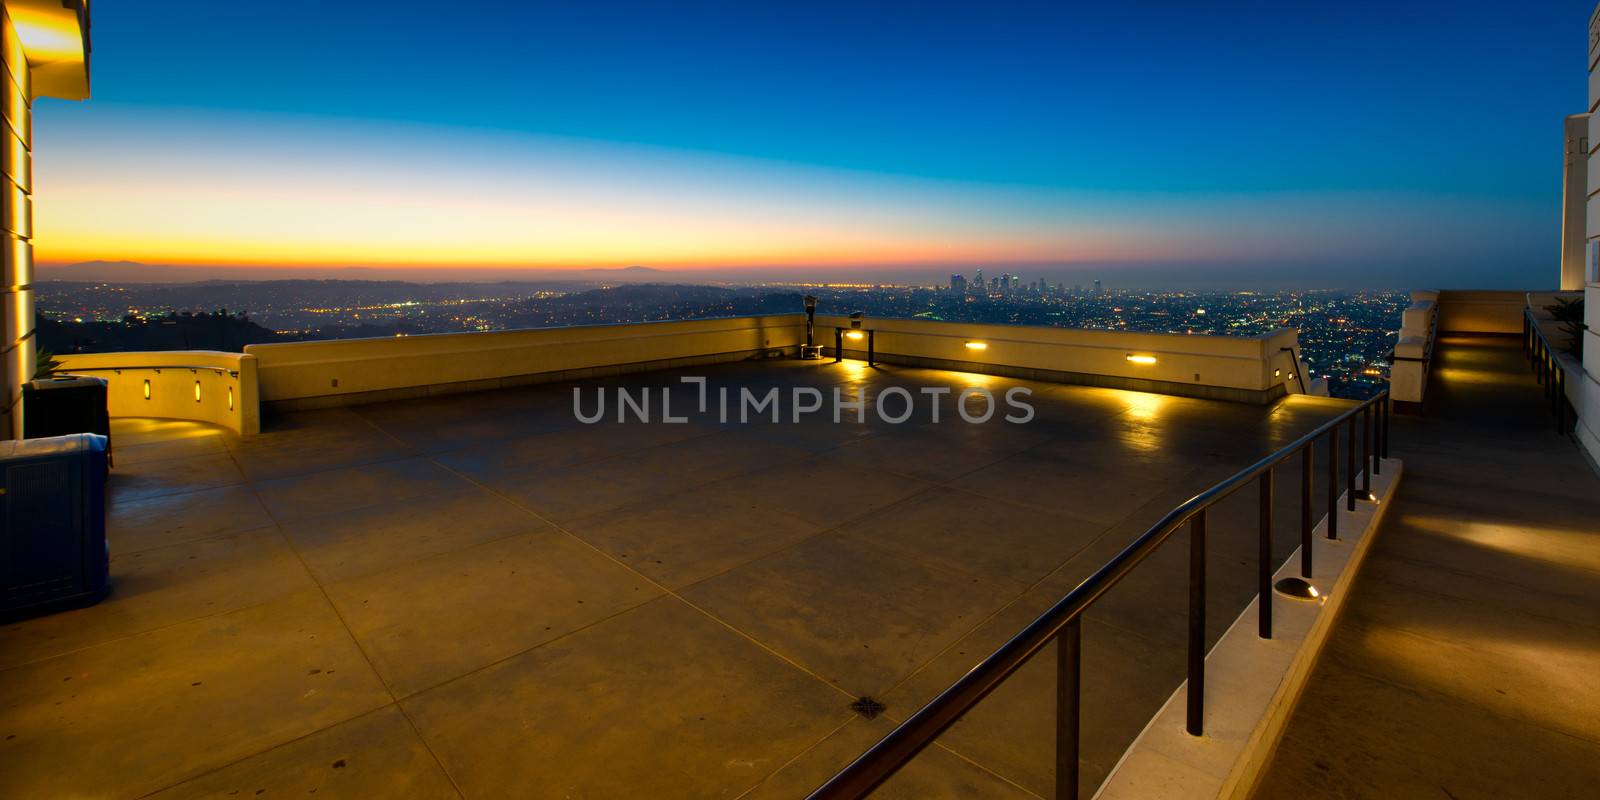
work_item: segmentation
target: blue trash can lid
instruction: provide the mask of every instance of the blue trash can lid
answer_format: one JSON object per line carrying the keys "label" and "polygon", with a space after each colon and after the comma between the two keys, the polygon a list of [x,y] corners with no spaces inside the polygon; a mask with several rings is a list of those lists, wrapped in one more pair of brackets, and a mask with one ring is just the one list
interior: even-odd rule
{"label": "blue trash can lid", "polygon": [[0,461],[37,458],[45,456],[84,453],[103,453],[106,448],[107,437],[89,432],[62,436],[0,441]]}
{"label": "blue trash can lid", "polygon": [[66,374],[59,374],[51,377],[32,380],[27,383],[27,387],[37,390],[45,390],[83,386],[108,386],[108,380],[100,377]]}

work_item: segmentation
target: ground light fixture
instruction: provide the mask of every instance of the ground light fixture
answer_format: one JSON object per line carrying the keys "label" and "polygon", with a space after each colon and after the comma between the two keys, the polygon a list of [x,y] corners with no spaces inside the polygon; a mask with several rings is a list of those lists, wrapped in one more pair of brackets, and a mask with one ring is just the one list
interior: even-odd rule
{"label": "ground light fixture", "polygon": [[1322,596],[1317,588],[1301,577],[1289,577],[1277,581],[1274,585],[1274,589],[1277,593],[1293,600],[1308,601],[1320,600]]}
{"label": "ground light fixture", "polygon": [[1128,362],[1144,365],[1148,365],[1157,363],[1157,358],[1152,355],[1135,354],[1129,353],[1125,357]]}

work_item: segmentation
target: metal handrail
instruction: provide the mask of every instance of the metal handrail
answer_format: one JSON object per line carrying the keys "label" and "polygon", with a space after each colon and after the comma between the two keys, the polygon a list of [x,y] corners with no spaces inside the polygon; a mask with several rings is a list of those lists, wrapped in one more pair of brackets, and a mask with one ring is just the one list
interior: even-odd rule
{"label": "metal handrail", "polygon": [[1294,374],[1303,394],[1310,394],[1303,376],[1304,370],[1297,351],[1295,347],[1282,347],[1280,351],[1285,351],[1289,352],[1293,360]]}
{"label": "metal handrail", "polygon": [[187,370],[193,373],[203,370],[214,372],[218,374],[226,373],[231,377],[238,377],[238,371],[224,367],[193,365],[172,365],[150,366],[129,365],[121,366],[76,367],[69,366],[56,370],[60,374],[69,374],[81,372],[109,371],[120,372],[125,371],[151,370],[158,373],[164,370]]}
{"label": "metal handrail", "polygon": [[1556,432],[1563,435],[1571,434],[1567,424],[1566,370],[1560,366],[1559,352],[1550,342],[1534,317],[1531,308],[1525,306],[1523,317],[1523,337],[1522,342],[1524,354],[1530,359],[1530,367],[1544,391],[1556,421]]}
{"label": "metal handrail", "polygon": [[1254,480],[1261,484],[1261,529],[1258,634],[1271,639],[1270,535],[1272,527],[1272,469],[1301,452],[1301,575],[1310,579],[1312,566],[1312,447],[1324,435],[1329,443],[1328,539],[1337,538],[1338,472],[1338,427],[1348,424],[1350,443],[1346,455],[1348,505],[1352,511],[1358,494],[1355,483],[1355,426],[1364,426],[1362,457],[1365,480],[1360,494],[1370,498],[1371,475],[1379,471],[1379,461],[1387,457],[1391,404],[1386,390],[1179,505],[1023,629],[811,794],[812,800],[866,797],[1047,645],[1057,638],[1056,798],[1077,798],[1078,780],[1078,720],[1080,708],[1081,618],[1088,608],[1188,522],[1192,534],[1189,583],[1187,732],[1198,737],[1203,729],[1205,638],[1205,518],[1207,509]]}

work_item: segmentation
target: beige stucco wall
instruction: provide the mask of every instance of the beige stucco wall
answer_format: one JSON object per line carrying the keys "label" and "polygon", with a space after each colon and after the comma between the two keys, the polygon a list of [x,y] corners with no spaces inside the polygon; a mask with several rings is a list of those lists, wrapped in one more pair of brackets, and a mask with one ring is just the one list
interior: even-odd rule
{"label": "beige stucco wall", "polygon": [[[367,402],[500,387],[544,380],[583,378],[647,369],[694,365],[776,354],[793,356],[804,339],[804,317],[800,313],[718,319],[254,345],[243,354],[185,351],[62,356],[63,371],[99,376],[109,380],[111,415],[205,420],[247,434],[259,431],[259,402],[295,408]],[[1192,336],[905,320],[868,320],[876,332],[879,357],[888,362],[938,361],[954,368],[1007,374],[1036,369],[1046,381],[1056,376],[1092,375],[1127,381],[1126,388],[1262,401],[1300,390],[1296,376],[1303,368],[1285,348],[1297,348],[1296,332],[1285,328],[1259,337]],[[831,346],[834,325],[848,326],[847,317],[818,317],[817,343]],[[1129,354],[1155,357],[1152,364],[1130,362]],[[965,345],[980,340],[988,347],[976,352]]]}
{"label": "beige stucco wall", "polygon": [[1441,333],[1496,334],[1520,335],[1523,329],[1523,311],[1527,304],[1527,292],[1523,290],[1440,290],[1439,295],[1437,329]]}
{"label": "beige stucco wall", "polygon": [[[1260,337],[1237,337],[1130,332],[918,320],[867,318],[862,325],[875,331],[875,348],[888,362],[899,356],[982,369],[985,364],[1051,372],[1101,376],[1162,384],[1169,390],[1183,391],[1180,387],[1210,388],[1274,394],[1298,392],[1299,367],[1286,346],[1298,352],[1297,334],[1286,328]],[[848,317],[818,316],[818,343],[832,348],[835,327],[850,327]],[[864,354],[866,341],[845,341],[847,354]],[[1129,356],[1154,356],[1155,363],[1130,362]],[[983,343],[981,351],[967,347],[967,342]]]}
{"label": "beige stucco wall", "polygon": [[0,278],[0,438],[21,438],[21,385],[32,377],[35,357],[33,300],[32,296],[31,115],[31,90],[27,63],[9,12],[0,4],[0,50],[4,69],[0,77],[0,91],[3,95],[3,122],[0,126],[0,195],[4,195],[0,215],[0,257],[3,261],[3,274]]}
{"label": "beige stucco wall", "polygon": [[259,398],[255,356],[243,354],[208,351],[171,351],[60,355],[61,371],[103,378],[108,381],[108,407],[112,417],[149,417],[205,421],[247,435],[259,432]]}
{"label": "beige stucco wall", "polygon": [[[779,350],[791,355],[804,338],[803,316],[799,313],[723,319],[253,345],[245,351],[257,359],[261,401],[291,405],[365,401],[498,386],[543,375],[572,377],[751,356]],[[1296,361],[1281,348],[1297,346],[1295,332],[1285,329],[1260,337],[1188,336],[906,320],[868,320],[876,331],[878,354],[885,361],[924,359],[960,362],[969,368],[1004,367],[1096,375],[1235,390],[1267,397],[1298,390]],[[834,326],[848,326],[847,317],[818,316],[817,343],[832,346]],[[1155,356],[1155,364],[1130,363],[1128,354]],[[864,356],[865,341],[847,346],[847,355]],[[989,345],[984,351],[969,350],[964,344],[978,339]]]}
{"label": "beige stucco wall", "polygon": [[421,387],[481,384],[524,376],[727,355],[755,354],[768,349],[794,348],[803,341],[803,316],[798,314],[720,319],[508,331],[252,345],[245,350],[258,359],[262,402],[275,402],[390,392]]}

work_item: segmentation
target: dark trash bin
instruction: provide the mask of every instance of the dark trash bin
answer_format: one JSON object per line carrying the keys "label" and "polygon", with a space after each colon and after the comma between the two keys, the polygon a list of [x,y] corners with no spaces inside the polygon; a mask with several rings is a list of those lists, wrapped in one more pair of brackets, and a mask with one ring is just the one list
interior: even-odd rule
{"label": "dark trash bin", "polygon": [[105,451],[109,464],[111,456],[108,404],[108,382],[103,378],[74,375],[61,375],[31,381],[23,385],[24,438],[32,439],[84,433],[93,433],[107,438]]}
{"label": "dark trash bin", "polygon": [[96,603],[109,591],[109,546],[106,538],[105,465],[105,437],[81,433],[68,436],[0,441],[0,581],[0,619],[15,619]]}

